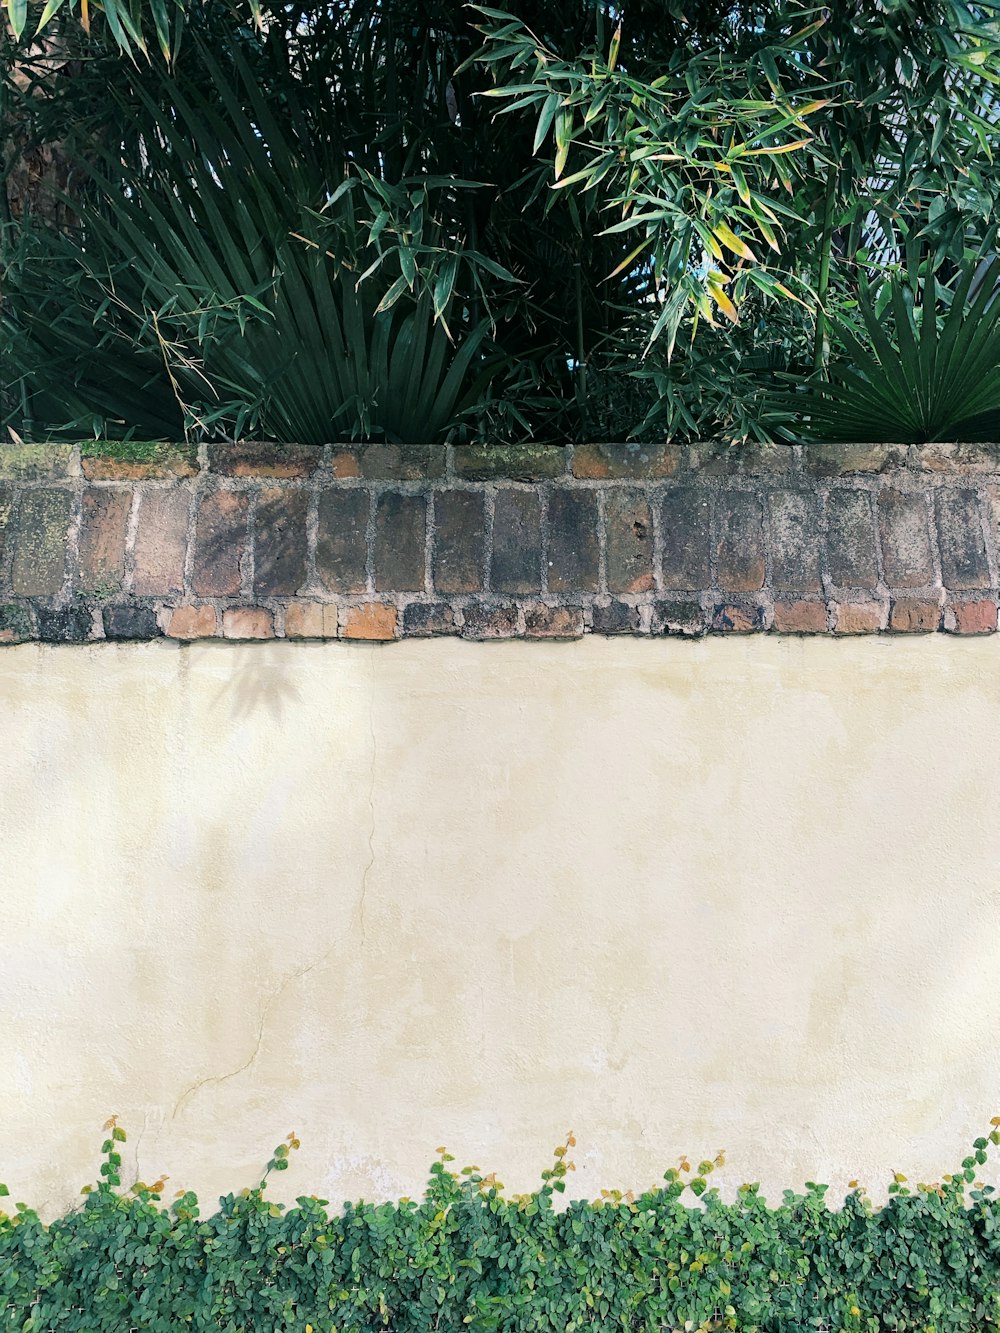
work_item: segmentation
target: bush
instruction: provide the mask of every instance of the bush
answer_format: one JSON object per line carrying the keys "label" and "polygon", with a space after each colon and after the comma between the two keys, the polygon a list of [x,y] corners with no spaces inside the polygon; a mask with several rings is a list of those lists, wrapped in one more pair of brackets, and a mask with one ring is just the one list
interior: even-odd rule
{"label": "bush", "polygon": [[897,1174],[886,1206],[876,1209],[855,1181],[840,1210],[828,1207],[825,1186],[812,1183],[770,1208],[755,1185],[743,1185],[734,1202],[725,1203],[706,1179],[722,1158],[668,1170],[664,1185],[639,1196],[603,1191],[601,1198],[554,1208],[554,1195],[565,1189],[571,1134],[533,1194],[504,1196],[502,1184],[473,1166],[455,1173],[441,1148],[422,1201],[349,1204],[331,1216],[323,1199],[302,1197],[288,1210],[264,1197],[268,1174],[287,1169],[295,1135],[277,1148],[258,1187],[221,1198],[219,1211],[203,1219],[195,1195],[180,1190],[168,1207],[161,1202],[165,1179],[121,1191],[119,1146],[126,1132],[110,1121],[98,1186],[87,1188],[83,1207],[47,1225],[25,1204],[0,1217],[0,1327],[7,1332],[204,1329],[307,1333],[390,1330],[394,1333],[608,1329],[655,1331],[731,1329],[791,1333],[808,1330],[922,1330],[926,1333],[1000,1329],[1000,1209],[995,1191],[975,1180],[990,1141],[981,1137],[957,1174],[911,1191]]}

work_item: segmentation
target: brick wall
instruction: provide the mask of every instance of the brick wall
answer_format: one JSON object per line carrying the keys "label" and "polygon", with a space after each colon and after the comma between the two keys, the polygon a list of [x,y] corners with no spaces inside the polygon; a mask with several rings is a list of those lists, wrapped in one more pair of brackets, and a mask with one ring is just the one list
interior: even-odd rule
{"label": "brick wall", "polygon": [[1000,445],[761,447],[591,445],[506,448],[427,446],[270,446],[140,446],[127,451],[85,446],[0,445],[0,643],[219,637],[245,640],[277,637],[376,640],[439,635],[473,638],[575,638],[587,633],[697,636],[707,633],[995,632],[1000,588]]}

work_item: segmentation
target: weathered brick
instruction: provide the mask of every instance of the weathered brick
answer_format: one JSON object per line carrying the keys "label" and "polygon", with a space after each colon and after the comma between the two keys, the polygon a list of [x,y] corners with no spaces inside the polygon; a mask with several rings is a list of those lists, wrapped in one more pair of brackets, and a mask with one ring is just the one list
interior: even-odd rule
{"label": "weathered brick", "polygon": [[3,569],[7,535],[13,510],[14,492],[12,487],[0,485],[0,574]]}
{"label": "weathered brick", "polygon": [[64,581],[67,537],[72,513],[73,498],[68,491],[53,489],[41,489],[22,492],[15,516],[13,532],[13,562],[11,572],[11,589],[17,596],[55,596],[61,591]]}
{"label": "weathered brick", "polygon": [[38,626],[38,636],[42,641],[56,643],[83,643],[92,637],[94,628],[93,614],[90,608],[84,604],[76,603],[56,609],[38,605],[35,610]]}
{"label": "weathered brick", "polygon": [[684,462],[684,450],[682,446],[670,444],[627,444],[580,444],[575,446],[572,465],[573,474],[576,478],[593,480],[616,479],[663,479],[673,476]]}
{"label": "weathered brick", "polygon": [[217,632],[217,616],[215,608],[210,605],[194,606],[186,605],[175,608],[165,608],[160,619],[160,623],[166,635],[173,638],[188,640],[214,636]]}
{"label": "weathered brick", "polygon": [[912,466],[923,471],[972,474],[1000,473],[1000,444],[995,443],[965,444],[941,443],[930,443],[914,447],[914,460]]}
{"label": "weathered brick", "polygon": [[885,581],[891,587],[910,588],[928,585],[934,581],[933,558],[928,527],[927,507],[923,493],[907,493],[894,488],[887,488],[880,493],[877,504]]}
{"label": "weathered brick", "polygon": [[765,577],[765,562],[762,505],[758,495],[746,492],[731,492],[720,495],[718,503],[718,537],[716,547],[719,586],[729,591],[746,592],[758,590],[763,586]]}
{"label": "weathered brick", "polygon": [[437,602],[433,603],[410,603],[403,610],[403,634],[412,637],[426,637],[458,634],[458,628],[452,607],[448,603]]}
{"label": "weathered brick", "polygon": [[438,591],[448,593],[470,593],[482,590],[485,567],[485,503],[483,492],[442,490],[434,496],[435,526],[433,557],[433,582]]}
{"label": "weathered brick", "polygon": [[191,444],[145,443],[106,445],[95,443],[81,445],[81,464],[84,477],[92,480],[156,480],[195,476],[198,472],[197,446]]}
{"label": "weathered brick", "polygon": [[990,586],[990,576],[978,497],[976,491],[942,488],[936,492],[936,515],[943,584],[946,588],[958,590],[984,589]]}
{"label": "weathered brick", "polygon": [[208,445],[209,469],[218,474],[235,477],[267,477],[283,479],[300,479],[310,476],[321,462],[323,447],[314,445],[284,444],[249,442],[250,443]]}
{"label": "weathered brick", "polygon": [[593,491],[558,488],[551,492],[548,508],[547,584],[550,592],[572,592],[597,591],[599,584],[599,545],[597,497]]}
{"label": "weathered brick", "polygon": [[318,507],[318,530],[316,552],[316,576],[326,590],[332,593],[362,593],[367,588],[367,529],[370,507],[370,496],[368,490],[334,488],[320,492]]}
{"label": "weathered brick", "polygon": [[465,606],[463,613],[464,624],[462,632],[464,637],[478,639],[512,638],[518,635],[518,624],[517,607],[508,605],[504,606],[488,602],[480,602]]}
{"label": "weathered brick", "polygon": [[725,633],[750,633],[765,629],[765,614],[762,607],[725,604],[716,606],[712,616],[711,627],[714,632]]}
{"label": "weathered brick", "polygon": [[205,493],[199,505],[196,519],[191,581],[194,592],[199,596],[232,596],[240,591],[242,579],[241,567],[247,551],[249,498],[245,493],[216,488]]}
{"label": "weathered brick", "polygon": [[653,587],[653,564],[654,548],[652,518],[648,499],[643,491],[615,487],[605,493],[605,532],[608,587],[610,591],[636,593],[647,591]]}
{"label": "weathered brick", "polygon": [[829,575],[834,585],[841,587],[874,588],[878,581],[874,521],[869,492],[846,489],[833,489],[827,497],[827,556]]}
{"label": "weathered brick", "polygon": [[0,443],[0,480],[19,481],[41,481],[62,479],[69,475],[73,457],[73,445]]}
{"label": "weathered brick", "polygon": [[102,613],[105,637],[110,640],[147,640],[158,636],[162,633],[153,607],[137,604],[125,603],[105,606]]}
{"label": "weathered brick", "polygon": [[79,586],[85,590],[106,594],[119,591],[124,581],[127,526],[133,497],[131,490],[89,487],[84,490],[82,506],[82,522],[79,544]]}
{"label": "weathered brick", "polygon": [[496,592],[522,594],[536,593],[541,591],[541,543],[540,500],[537,492],[502,488],[497,492],[494,518],[491,587]]}
{"label": "weathered brick", "polygon": [[592,609],[592,633],[604,635],[633,634],[641,631],[641,616],[638,608],[619,600],[612,600],[607,604],[595,604]]}
{"label": "weathered brick", "polygon": [[140,596],[177,595],[183,592],[190,498],[190,491],[186,485],[174,490],[148,490],[143,493],[139,505],[134,556],[135,570],[132,589]]}
{"label": "weathered brick", "polygon": [[839,603],[835,609],[835,633],[840,634],[864,634],[878,632],[883,628],[885,621],[885,609],[881,603],[873,601]]}
{"label": "weathered brick", "polygon": [[259,607],[236,607],[226,609],[223,614],[223,634],[225,638],[236,640],[252,640],[269,639],[274,637],[273,613],[268,609]]}
{"label": "weathered brick", "polygon": [[822,588],[820,565],[820,528],[818,508],[815,498],[797,491],[772,492],[769,499],[772,567],[772,584],[776,589],[803,592],[819,592]]}
{"label": "weathered brick", "polygon": [[290,596],[295,594],[307,578],[307,548],[306,523],[309,500],[308,492],[274,487],[263,490],[259,497],[256,513],[254,551],[254,589],[262,596]]}
{"label": "weathered brick", "polygon": [[583,612],[581,607],[563,606],[552,606],[537,602],[525,608],[525,633],[528,638],[572,639],[582,637],[584,630]]}
{"label": "weathered brick", "polygon": [[660,512],[660,523],[662,543],[662,583],[666,590],[700,590],[708,587],[711,581],[709,519],[709,500],[704,491],[693,487],[668,490],[663,497]]}
{"label": "weathered brick", "polygon": [[699,602],[688,600],[659,599],[652,605],[651,632],[656,635],[691,638],[703,635],[707,629],[705,613]]}
{"label": "weathered brick", "polygon": [[973,601],[952,603],[945,611],[945,627],[950,632],[964,635],[994,633],[997,629],[997,603],[987,598]]}
{"label": "weathered brick", "polygon": [[30,640],[34,635],[28,606],[14,603],[0,604],[0,644],[14,644]]}
{"label": "weathered brick", "polygon": [[807,446],[804,451],[804,464],[807,471],[816,476],[839,476],[854,473],[878,473],[905,466],[907,454],[907,446],[888,444],[859,444],[832,444]]}
{"label": "weathered brick", "polygon": [[776,632],[790,634],[802,634],[825,633],[828,629],[828,618],[825,603],[803,599],[774,601],[772,628]]}
{"label": "weathered brick", "polygon": [[286,638],[337,638],[337,607],[331,604],[305,601],[300,601],[287,604],[284,614],[284,632]]}
{"label": "weathered brick", "polygon": [[935,601],[913,598],[901,598],[892,602],[890,614],[889,627],[894,632],[932,632],[938,630],[941,624],[942,612],[940,605]]}
{"label": "weathered brick", "polygon": [[388,592],[423,591],[425,586],[425,561],[427,518],[427,504],[425,495],[387,492],[379,497],[375,520],[374,557],[375,590]]}
{"label": "weathered brick", "polygon": [[456,446],[453,453],[455,474],[466,480],[478,481],[502,479],[527,482],[554,478],[563,475],[566,469],[566,451],[563,445],[472,445]]}
{"label": "weathered brick", "polygon": [[337,446],[332,458],[332,470],[336,478],[363,477],[370,480],[398,480],[411,481],[442,478],[446,470],[446,445],[403,445],[378,443],[353,446]]}
{"label": "weathered brick", "polygon": [[692,446],[692,469],[705,476],[736,475],[783,475],[796,470],[798,463],[794,446],[754,443],[736,444],[714,443],[700,443]]}
{"label": "weathered brick", "polygon": [[362,640],[392,640],[395,636],[397,611],[395,606],[381,603],[367,603],[360,605],[342,607],[340,613],[340,634],[342,638]]}

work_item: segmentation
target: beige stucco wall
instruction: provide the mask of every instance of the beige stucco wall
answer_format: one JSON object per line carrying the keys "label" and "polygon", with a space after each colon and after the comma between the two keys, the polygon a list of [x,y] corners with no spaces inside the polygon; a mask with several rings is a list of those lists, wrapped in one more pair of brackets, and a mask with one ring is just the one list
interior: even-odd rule
{"label": "beige stucco wall", "polygon": [[131,1132],[126,1168],[214,1194],[252,1182],[274,1143],[295,1128],[304,1144],[282,1184],[288,1197],[314,1190],[332,1199],[418,1193],[437,1144],[527,1189],[566,1129],[576,1130],[579,1192],[651,1184],[679,1154],[729,1150],[723,1184],[759,1178],[771,1192],[806,1179],[882,1181],[892,1167],[926,1179],[950,1168],[1000,1104],[1000,824],[1000,643],[931,639],[841,642],[751,638],[691,643],[589,640],[572,645],[476,644],[17,647],[0,651],[0,1180],[49,1211],[71,1202],[94,1172],[102,1120],[117,1112]]}

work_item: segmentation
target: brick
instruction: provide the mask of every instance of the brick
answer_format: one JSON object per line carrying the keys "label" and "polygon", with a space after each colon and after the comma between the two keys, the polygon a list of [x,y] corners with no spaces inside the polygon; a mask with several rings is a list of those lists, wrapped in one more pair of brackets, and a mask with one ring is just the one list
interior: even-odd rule
{"label": "brick", "polygon": [[692,447],[692,469],[705,476],[748,475],[783,475],[796,470],[798,465],[795,446],[752,443],[743,444],[699,443]]}
{"label": "brick", "polygon": [[608,589],[613,592],[639,593],[650,590],[654,586],[653,571],[654,544],[651,510],[645,493],[637,490],[614,488],[605,493],[605,535]]}
{"label": "brick", "polygon": [[668,600],[658,600],[653,604],[651,620],[651,632],[656,635],[665,635],[673,637],[699,637],[706,632],[706,617],[699,602],[688,600]]}
{"label": "brick", "polygon": [[763,588],[765,577],[765,562],[762,505],[758,496],[747,492],[731,492],[718,497],[718,536],[716,546],[719,585],[728,591],[747,592]]}
{"label": "brick", "polygon": [[619,600],[612,600],[607,605],[595,604],[592,609],[592,632],[601,635],[634,634],[641,631],[641,617],[639,608]]}
{"label": "brick", "polygon": [[311,476],[322,460],[322,447],[314,445],[281,444],[251,442],[236,444],[217,444],[208,446],[209,469],[215,473],[232,477],[268,477],[282,479],[301,479]]}
{"label": "brick", "polygon": [[412,481],[443,478],[446,470],[446,445],[403,445],[379,443],[359,446],[338,446],[332,460],[333,473],[337,478],[360,477],[371,480],[397,480]]}
{"label": "brick", "polygon": [[909,588],[930,585],[934,580],[933,559],[928,528],[928,513],[923,493],[907,493],[894,488],[887,488],[880,493],[877,503],[879,531],[882,547],[884,578],[890,587]]}
{"label": "brick", "polygon": [[581,607],[561,606],[552,606],[539,603],[528,606],[525,610],[525,634],[531,638],[572,639],[582,637],[584,630],[583,612]]}
{"label": "brick", "polygon": [[161,619],[161,626],[169,637],[185,640],[189,640],[214,636],[217,632],[217,617],[215,608],[209,605],[187,606],[173,608],[166,608]]}
{"label": "brick", "polygon": [[792,600],[774,601],[772,628],[776,632],[788,634],[804,634],[825,633],[828,629],[828,617],[825,602],[798,599]]}
{"label": "brick", "polygon": [[538,593],[541,589],[541,545],[540,500],[537,492],[501,488],[496,495],[493,535],[491,587],[496,592],[522,594]]}
{"label": "brick", "polygon": [[342,638],[361,640],[392,640],[395,636],[397,613],[395,606],[381,603],[367,603],[361,605],[342,607],[340,613],[340,633]]}
{"label": "brick", "polygon": [[185,444],[170,444],[122,443],[112,447],[96,443],[81,446],[81,465],[84,477],[90,480],[107,481],[160,480],[191,477],[198,474],[197,446]]}
{"label": "brick", "polygon": [[0,604],[0,644],[15,644],[32,639],[34,635],[28,607],[14,603]]}
{"label": "brick", "polygon": [[444,593],[470,593],[482,591],[485,566],[485,501],[483,492],[453,490],[434,492],[435,526],[432,575],[435,588]]}
{"label": "brick", "polygon": [[284,616],[284,629],[285,637],[294,639],[309,638],[336,638],[338,626],[337,606],[330,604],[304,601],[290,603],[286,606]]}
{"label": "brick", "polygon": [[551,492],[548,508],[547,585],[550,592],[596,592],[599,587],[599,546],[597,497],[593,491],[558,488]]}
{"label": "brick", "polygon": [[934,632],[940,627],[942,613],[940,605],[935,601],[912,598],[902,598],[892,602],[888,627],[895,632]]}
{"label": "brick", "polygon": [[0,480],[30,482],[63,479],[70,474],[74,453],[72,445],[0,443]]}
{"label": "brick", "polygon": [[883,605],[878,602],[867,601],[840,604],[836,606],[835,630],[836,634],[863,634],[879,632],[883,627],[885,614]]}
{"label": "brick", "polygon": [[907,457],[907,447],[902,445],[882,444],[834,444],[806,446],[804,450],[804,468],[813,475],[822,477],[847,475],[854,473],[879,473],[905,466]]}
{"label": "brick", "polygon": [[261,596],[293,596],[307,580],[307,547],[306,526],[309,498],[307,491],[276,488],[261,490],[256,511],[254,546],[254,589]]}
{"label": "brick", "polygon": [[12,487],[0,485],[0,574],[3,568],[7,534],[13,510],[14,492]]}
{"label": "brick", "polygon": [[79,545],[79,586],[85,590],[105,594],[120,591],[124,580],[127,527],[133,497],[131,489],[125,490],[89,487],[83,492],[82,511],[82,522]]}
{"label": "brick", "polygon": [[958,590],[984,589],[990,587],[990,576],[978,496],[975,491],[944,488],[936,492],[936,517],[943,583],[946,588]]}
{"label": "brick", "polygon": [[274,626],[272,613],[269,609],[257,607],[226,608],[223,614],[223,634],[225,638],[236,640],[253,640],[270,639],[274,637]]}
{"label": "brick", "polygon": [[370,496],[367,490],[334,488],[320,493],[318,505],[318,530],[316,552],[316,572],[318,580],[328,592],[348,594],[365,592],[367,585],[367,528],[370,506]]}
{"label": "brick", "polygon": [[171,596],[183,593],[190,496],[187,485],[177,489],[144,491],[140,502],[134,551],[134,566],[133,591],[140,596]]}
{"label": "brick", "polygon": [[102,614],[105,637],[110,640],[147,640],[160,636],[161,632],[154,610],[149,606],[126,603],[104,606]]}
{"label": "brick", "polygon": [[13,529],[13,562],[11,572],[11,591],[20,596],[55,596],[61,591],[64,580],[67,539],[72,513],[73,497],[68,491],[53,489],[23,491],[16,513]]}
{"label": "brick", "polygon": [[518,624],[517,607],[508,605],[499,605],[488,602],[480,602],[467,605],[463,610],[464,623],[462,632],[464,637],[478,639],[512,638],[518,636]]}
{"label": "brick", "polygon": [[833,584],[841,587],[874,588],[879,579],[876,555],[874,521],[870,496],[866,491],[835,489],[829,493],[826,504],[827,522],[827,553],[828,571]]}
{"label": "brick", "polygon": [[997,629],[997,605],[995,601],[984,599],[974,601],[953,603],[945,611],[945,627],[951,632],[964,635],[994,633]]}
{"label": "brick", "polygon": [[412,637],[426,637],[458,634],[458,628],[452,607],[446,603],[410,603],[403,610],[403,634]]}
{"label": "brick", "polygon": [[566,451],[563,445],[464,445],[455,447],[453,455],[455,475],[465,480],[480,481],[503,479],[528,482],[556,478],[566,472]]}
{"label": "brick", "polygon": [[666,590],[698,590],[707,588],[711,581],[709,521],[709,498],[703,490],[696,488],[680,488],[666,492],[661,502],[660,519],[662,554],[662,583]]}
{"label": "brick", "polygon": [[77,603],[69,606],[55,609],[42,606],[35,607],[38,626],[38,636],[43,642],[62,643],[78,643],[85,642],[93,636],[94,624],[92,611],[87,605]]}
{"label": "brick", "polygon": [[385,592],[424,591],[427,514],[426,496],[387,492],[379,497],[375,520],[374,557],[375,590]]}
{"label": "brick", "polygon": [[769,509],[772,564],[772,584],[776,589],[803,592],[818,592],[822,590],[820,563],[820,526],[817,502],[813,496],[793,491],[778,491],[769,495]]}
{"label": "brick", "polygon": [[249,500],[248,494],[217,488],[204,493],[197,510],[191,580],[193,591],[199,596],[223,597],[238,594],[242,583],[242,566],[247,552]]}
{"label": "brick", "polygon": [[1000,444],[995,443],[965,444],[941,443],[931,443],[913,447],[913,461],[911,466],[923,471],[974,474],[1000,473]]}
{"label": "brick", "polygon": [[670,444],[579,444],[574,447],[572,466],[573,474],[577,478],[594,480],[615,479],[662,479],[672,477],[684,463],[684,450],[682,446]]}
{"label": "brick", "polygon": [[765,614],[762,607],[749,607],[737,605],[717,605],[713,611],[711,627],[714,632],[725,633],[749,633],[765,629]]}

